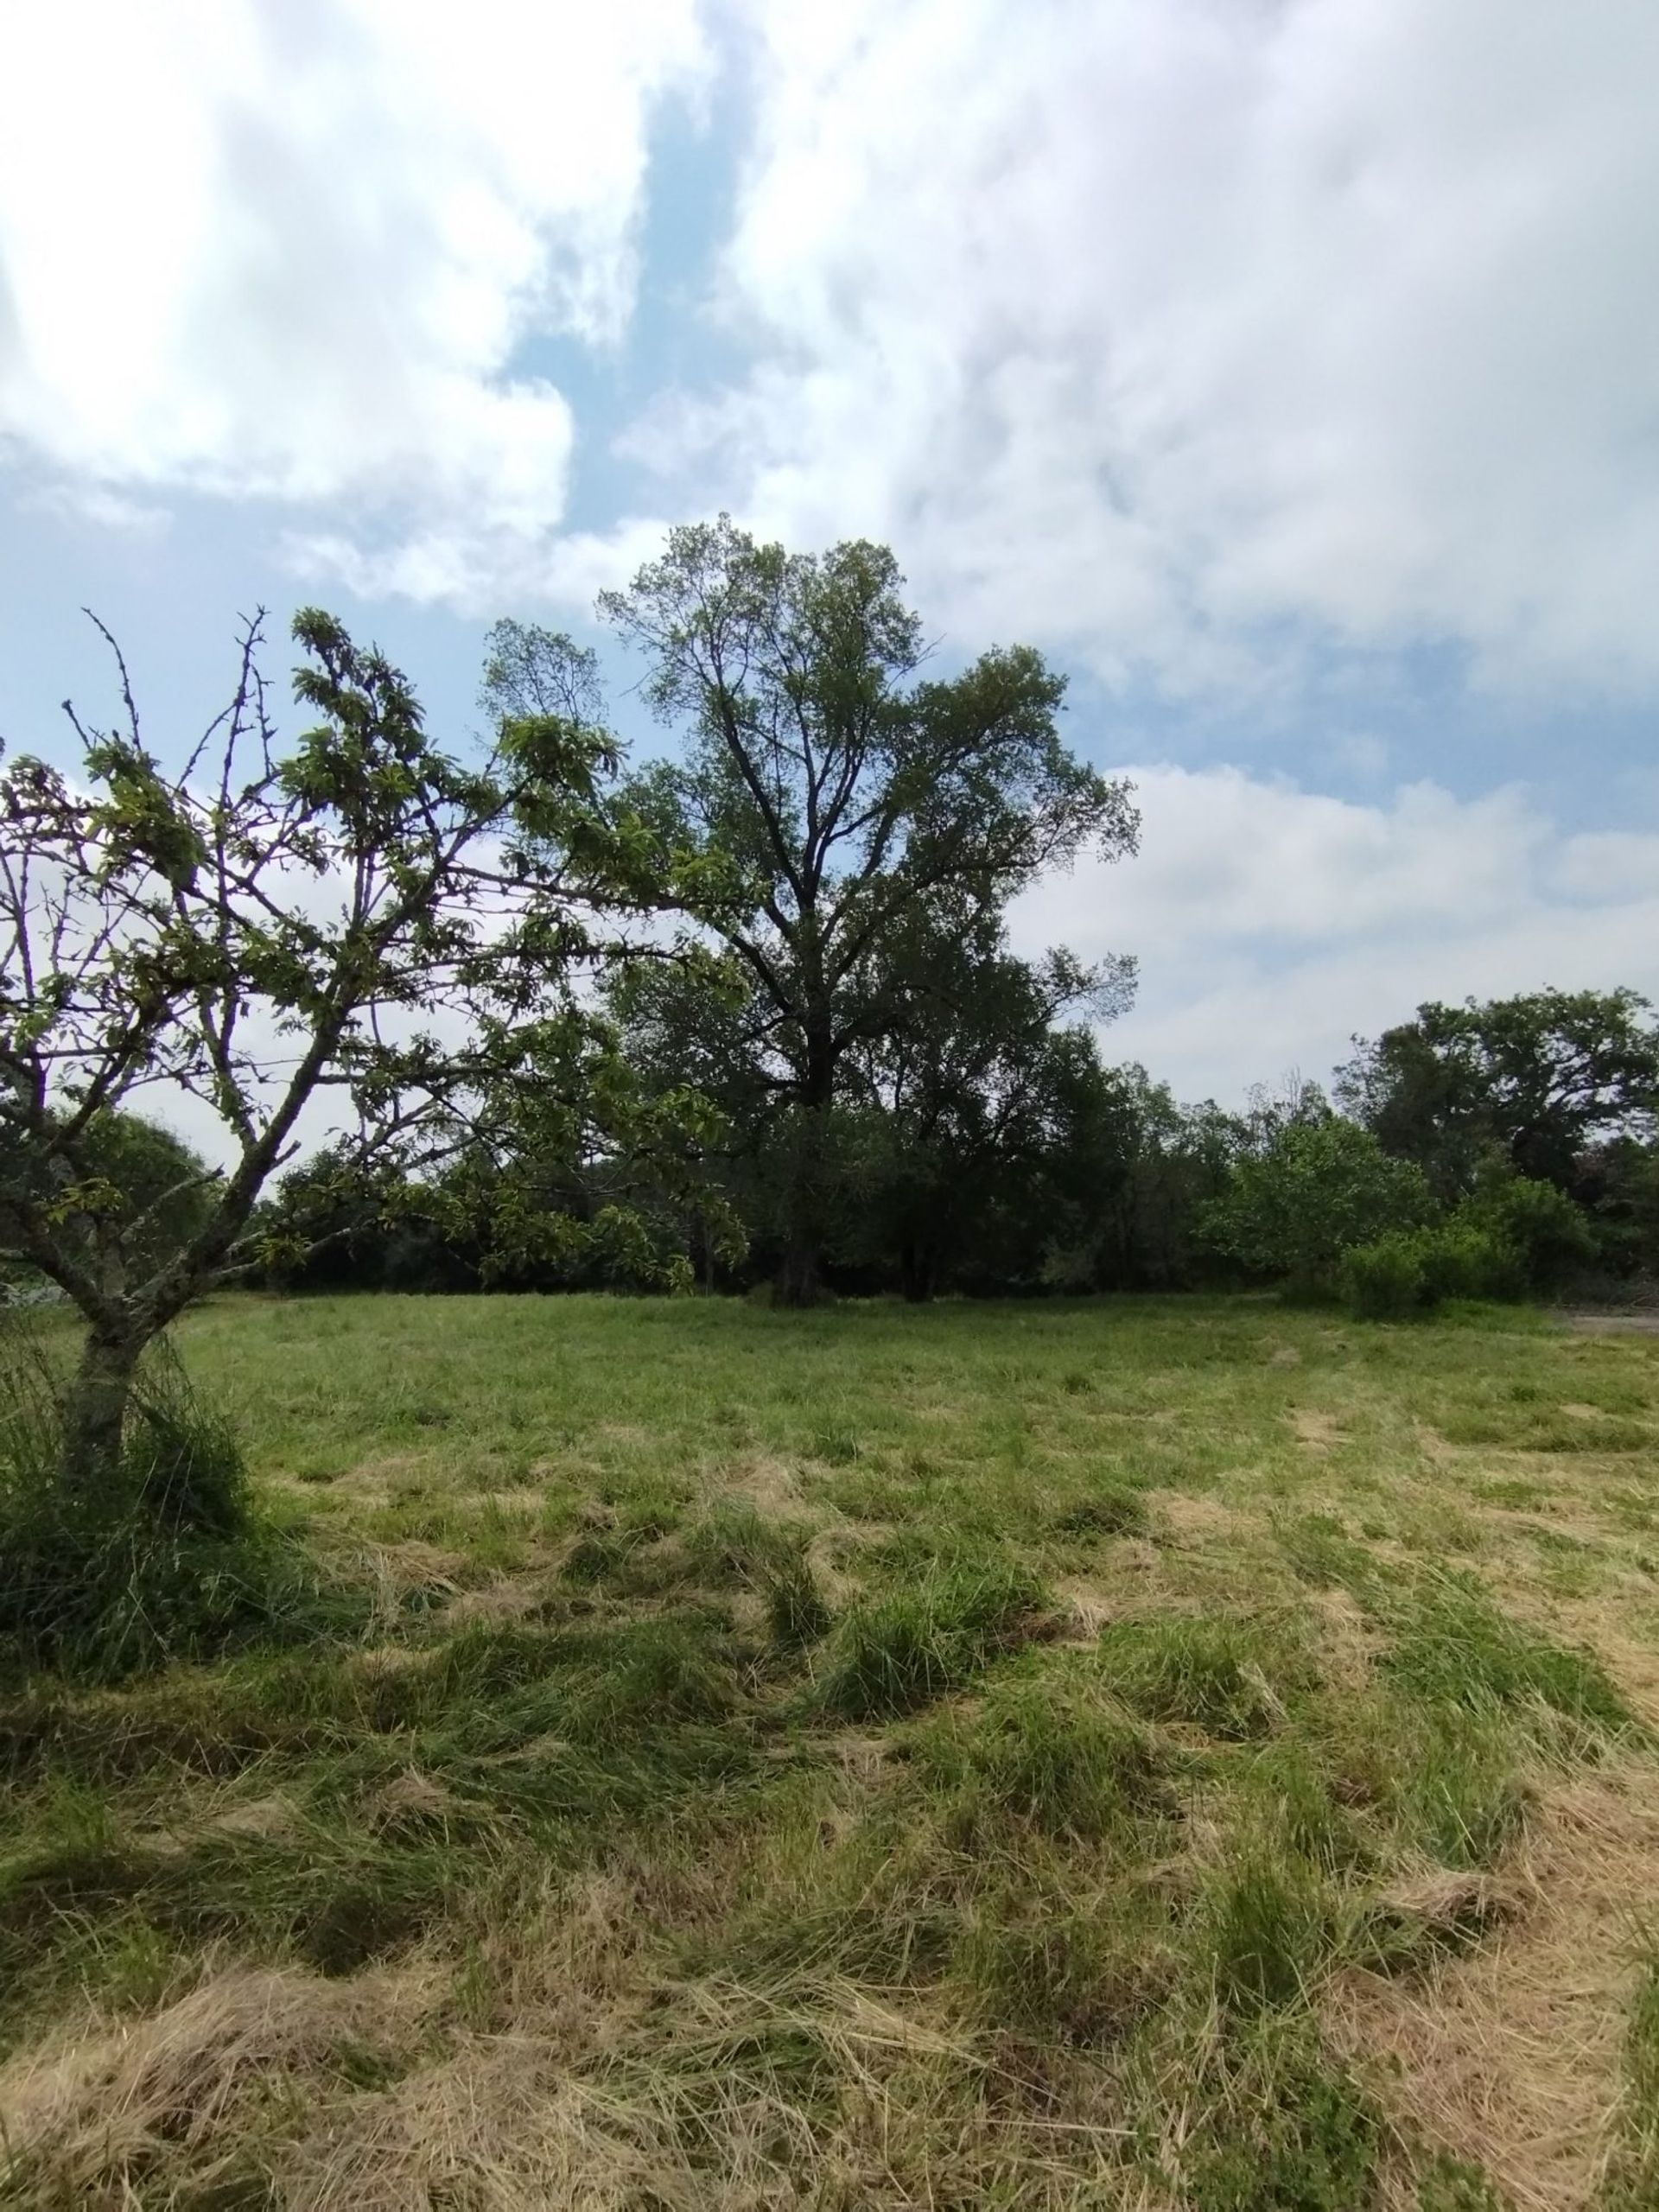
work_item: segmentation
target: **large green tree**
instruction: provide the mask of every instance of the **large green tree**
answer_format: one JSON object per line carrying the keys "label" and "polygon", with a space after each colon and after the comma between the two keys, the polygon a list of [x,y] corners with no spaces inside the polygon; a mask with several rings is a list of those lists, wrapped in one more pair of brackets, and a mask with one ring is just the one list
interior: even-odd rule
{"label": "large green tree", "polygon": [[[359,1162],[418,1157],[424,1139],[451,1144],[467,1099],[489,1096],[552,1034],[581,1034],[586,1016],[569,986],[588,942],[564,893],[602,893],[607,879],[591,823],[607,746],[582,723],[556,711],[509,716],[475,759],[459,760],[432,743],[410,684],[381,653],[360,649],[334,619],[311,609],[293,625],[304,656],[294,688],[315,721],[284,755],[269,713],[257,621],[245,632],[232,701],[184,765],[169,771],[147,746],[122,666],[123,716],[111,730],[75,723],[84,757],[75,777],[26,756],[0,768],[0,1245],[60,1286],[86,1321],[85,1347],[67,1404],[62,1478],[68,1491],[93,1491],[116,1472],[133,1378],[144,1350],[190,1300],[243,1262],[261,1188],[296,1147],[302,1114],[325,1095],[345,1152]],[[211,1167],[188,1157],[139,1204],[111,1171],[111,1140],[144,1102],[185,1093],[218,1117],[224,1159]],[[562,826],[582,823],[584,861],[571,867]]]}
{"label": "large green tree", "polygon": [[1414,1227],[1428,1219],[1433,1205],[1427,1179],[1414,1163],[1387,1155],[1375,1135],[1349,1119],[1315,1110],[1311,1104],[1281,1123],[1262,1147],[1237,1160],[1227,1190],[1210,1205],[1206,1230],[1216,1249],[1236,1259],[1253,1273],[1281,1278],[1304,1291],[1329,1286],[1343,1252],[1396,1230]]}
{"label": "large green tree", "polygon": [[745,978],[739,1032],[748,1082],[773,1099],[788,1126],[786,1214],[779,1296],[798,1305],[816,1297],[827,1230],[831,1114],[847,1096],[853,1056],[907,1032],[931,987],[931,918],[992,912],[1042,873],[1090,850],[1110,858],[1135,850],[1138,825],[1128,785],[1100,776],[1067,752],[1057,730],[1064,683],[1029,647],[990,650],[955,676],[929,677],[924,634],[890,551],[859,540],[811,556],[760,543],[724,519],[671,531],[664,556],[601,602],[602,613],[646,661],[645,697],[679,738],[679,753],[635,775],[619,796],[618,821],[630,826],[641,873],[696,931],[721,940]]}
{"label": "large green tree", "polygon": [[1452,1202],[1473,1190],[1485,1158],[1496,1151],[1519,1174],[1573,1192],[1586,1148],[1612,1135],[1650,1136],[1659,1101],[1659,1038],[1646,1001],[1632,990],[1567,992],[1550,989],[1502,1000],[1421,1005],[1414,1020],[1389,1030],[1373,1042],[1356,1039],[1356,1056],[1338,1075],[1337,1097],[1392,1154],[1420,1164],[1441,1198]]}

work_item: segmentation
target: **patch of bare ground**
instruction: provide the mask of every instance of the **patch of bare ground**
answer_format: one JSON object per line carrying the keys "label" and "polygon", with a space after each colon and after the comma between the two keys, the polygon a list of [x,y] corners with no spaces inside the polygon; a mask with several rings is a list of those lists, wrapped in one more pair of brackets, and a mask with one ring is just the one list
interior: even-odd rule
{"label": "patch of bare ground", "polygon": [[[382,2091],[356,2099],[336,2131],[302,2144],[284,2177],[283,2205],[298,2212],[404,2212],[409,2206],[462,2200],[483,2212],[521,2212],[551,2204],[579,2212],[620,2212],[645,2204],[753,2212],[776,2206],[916,2201],[898,2192],[884,2142],[885,2080],[897,2067],[957,2056],[950,2039],[865,1991],[831,1984],[770,2000],[749,1990],[703,1982],[666,1992],[656,2031],[673,2020],[678,2056],[672,2068],[652,2065],[626,2015],[601,2025],[601,2047],[579,2071],[559,2064],[559,2041],[528,2033],[475,2039]],[[824,2143],[774,2075],[746,2056],[758,2044],[808,2036],[852,2086],[852,2120]],[[709,2150],[688,2155],[687,2137],[700,2138]],[[814,2178],[804,2194],[798,2177],[807,2170]]]}
{"label": "patch of bare ground", "polygon": [[1409,2133],[1452,2157],[1480,2162],[1516,2212],[1580,2212],[1593,2202],[1611,2148],[1637,1928],[1659,1884],[1659,1777],[1634,1761],[1541,1784],[1529,1837],[1492,1901],[1497,1929],[1479,1947],[1408,1979],[1350,1970],[1336,1979],[1321,2000],[1328,2031]]}
{"label": "patch of bare ground", "polygon": [[1297,1440],[1305,1448],[1316,1452],[1326,1452],[1343,1440],[1343,1429],[1334,1415],[1317,1409],[1298,1408],[1291,1412],[1289,1418]]}
{"label": "patch of bare ground", "polygon": [[370,1573],[378,1587],[381,1610],[395,1617],[399,1609],[401,1593],[416,1590],[434,1599],[452,1599],[460,1593],[473,1570],[464,1554],[413,1537],[364,1546],[364,1553]]}
{"label": "patch of bare ground", "polygon": [[354,1502],[378,1504],[408,1491],[411,1486],[423,1486],[431,1472],[429,1458],[421,1453],[394,1453],[377,1456],[342,1469],[332,1478],[328,1486],[334,1491],[350,1494]]}
{"label": "patch of bare ground", "polygon": [[1112,1555],[1115,1566],[1130,1578],[1156,1573],[1161,1565],[1158,1547],[1147,1538],[1138,1536],[1127,1536],[1118,1539]]}
{"label": "patch of bare ground", "polygon": [[439,1781],[411,1765],[378,1788],[366,1802],[364,1808],[374,1827],[396,1830],[410,1825],[442,1828],[461,1808],[461,1801]]}
{"label": "patch of bare ground", "polygon": [[1351,1593],[1338,1586],[1310,1592],[1308,1602],[1315,1621],[1315,1646],[1324,1670],[1331,1680],[1351,1688],[1362,1688],[1370,1683],[1374,1658],[1386,1648],[1387,1639]]}
{"label": "patch of bare ground", "polygon": [[874,1786],[893,1763],[894,1746],[888,1738],[879,1733],[850,1728],[835,1732],[829,1738],[827,1749],[849,1780],[864,1787]]}
{"label": "patch of bare ground", "polygon": [[1098,1585],[1084,1578],[1058,1578],[1053,1587],[1064,1610],[1065,1624],[1059,1641],[1091,1645],[1096,1642],[1103,1628],[1122,1611],[1121,1600]]}
{"label": "patch of bare ground", "polygon": [[259,1798],[223,1804],[219,1809],[192,1817],[187,1828],[181,1824],[134,1834],[132,1848],[159,1859],[170,1859],[181,1857],[202,1837],[226,1840],[283,1841],[293,1840],[302,1825],[297,1808],[288,1796],[276,1792]]}
{"label": "patch of bare ground", "polygon": [[[1126,1536],[1114,1539],[1098,1574],[1073,1574],[1053,1578],[1052,1586],[1062,1611],[1057,1642],[1093,1645],[1109,1623],[1145,1611],[1153,1582],[1159,1578],[1164,1563],[1156,1544],[1141,1536]],[[1160,1584],[1157,1601],[1166,1602]],[[1181,1602],[1172,1596],[1166,1602],[1178,1605]]]}
{"label": "patch of bare ground", "polygon": [[710,1496],[741,1499],[766,1516],[779,1518],[802,1518],[806,1511],[794,1466],[786,1459],[766,1454],[753,1454],[720,1467],[709,1483]]}
{"label": "patch of bare ground", "polygon": [[857,1596],[863,1584],[853,1569],[861,1550],[888,1541],[893,1535],[890,1527],[837,1515],[809,1541],[805,1556],[828,1601],[837,1608]]}
{"label": "patch of bare ground", "polygon": [[480,1586],[460,1592],[443,1611],[446,1628],[455,1628],[474,1622],[508,1622],[524,1619],[543,1612],[555,1595],[556,1586],[553,1577],[543,1573],[531,1575],[500,1576]]}
{"label": "patch of bare ground", "polygon": [[1417,1446],[1421,1456],[1435,1465],[1450,1465],[1455,1464],[1460,1456],[1459,1449],[1436,1429],[1427,1423],[1420,1422],[1415,1425],[1414,1434]]}
{"label": "patch of bare ground", "polygon": [[540,1489],[519,1484],[510,1488],[473,1491],[458,1493],[454,1502],[458,1506],[498,1514],[505,1517],[533,1517],[542,1511],[543,1499]]}
{"label": "patch of bare ground", "polygon": [[1573,1333],[1594,1335],[1659,1335],[1659,1309],[1607,1311],[1580,1310],[1561,1313],[1554,1317]]}
{"label": "patch of bare ground", "polygon": [[1178,1544],[1224,1541],[1255,1525],[1255,1516],[1239,1510],[1211,1495],[1161,1489],[1147,1492],[1147,1502],[1156,1511]]}

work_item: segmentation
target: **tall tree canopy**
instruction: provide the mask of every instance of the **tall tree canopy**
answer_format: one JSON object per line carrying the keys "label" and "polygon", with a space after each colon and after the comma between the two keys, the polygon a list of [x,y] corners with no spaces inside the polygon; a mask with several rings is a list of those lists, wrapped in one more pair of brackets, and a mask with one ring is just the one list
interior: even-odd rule
{"label": "tall tree canopy", "polygon": [[628,590],[605,594],[601,611],[646,660],[645,697],[680,736],[680,757],[650,766],[624,786],[619,804],[661,899],[723,942],[741,977],[735,1045],[753,1088],[773,1099],[792,1124],[785,1262],[779,1288],[786,1302],[808,1303],[816,1294],[825,1230],[824,1162],[830,1110],[847,1092],[851,1059],[910,1028],[937,979],[937,928],[944,918],[968,929],[1043,872],[1090,850],[1109,858],[1134,852],[1139,825],[1127,784],[1099,776],[1065,749],[1056,727],[1065,684],[1029,647],[990,650],[954,677],[927,677],[923,633],[890,551],[861,540],[810,556],[760,543],[726,519],[671,531],[663,558],[643,568]]}
{"label": "tall tree canopy", "polygon": [[[328,1090],[353,1158],[415,1157],[424,1138],[453,1141],[457,1107],[585,1031],[565,983],[587,941],[557,861],[565,820],[590,817],[607,744],[567,715],[535,711],[504,720],[487,753],[464,764],[432,744],[407,681],[378,652],[360,650],[332,617],[309,609],[293,626],[305,657],[294,686],[317,722],[280,758],[251,624],[232,702],[181,768],[169,773],[145,744],[123,666],[124,720],[108,732],[76,724],[85,756],[77,779],[24,756],[0,772],[0,1241],[65,1291],[88,1325],[85,1352],[67,1412],[64,1479],[90,1488],[117,1463],[132,1377],[145,1347],[191,1300],[238,1262],[260,1189],[290,1152],[307,1103]],[[209,1167],[188,1156],[138,1200],[109,1162],[135,1106],[184,1093],[218,1117],[227,1164]],[[605,874],[589,830],[581,887],[602,890]],[[534,829],[535,861],[519,825]]]}
{"label": "tall tree canopy", "polygon": [[1586,1147],[1618,1133],[1650,1137],[1659,1096],[1659,1032],[1647,1017],[1649,1003],[1631,989],[1610,992],[1547,990],[1488,1002],[1431,1003],[1372,1043],[1356,1039],[1356,1057],[1338,1074],[1337,1097],[1395,1156],[1419,1163],[1443,1199],[1454,1199],[1472,1192],[1486,1155],[1500,1153],[1517,1173],[1572,1192]]}

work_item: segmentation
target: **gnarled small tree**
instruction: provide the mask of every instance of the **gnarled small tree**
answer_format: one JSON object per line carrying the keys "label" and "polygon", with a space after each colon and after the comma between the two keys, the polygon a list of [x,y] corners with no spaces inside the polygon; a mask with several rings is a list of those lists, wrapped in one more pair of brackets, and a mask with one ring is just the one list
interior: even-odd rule
{"label": "gnarled small tree", "polygon": [[[613,765],[609,741],[575,714],[532,711],[501,717],[490,747],[462,763],[431,742],[410,683],[378,650],[361,650],[328,614],[307,609],[293,623],[304,657],[294,688],[316,723],[279,758],[259,663],[260,622],[245,626],[233,698],[181,767],[169,772],[147,747],[118,651],[124,716],[113,730],[88,728],[68,709],[85,756],[75,777],[29,756],[0,764],[0,1243],[62,1288],[86,1323],[85,1347],[66,1401],[61,1480],[70,1494],[92,1491],[117,1469],[133,1378],[145,1349],[189,1302],[245,1262],[256,1202],[272,1172],[294,1154],[302,1114],[324,1096],[343,1153],[360,1163],[454,1143],[467,1096],[486,1095],[556,1029],[568,1045],[588,1033],[569,986],[593,942],[575,899],[603,897],[609,879],[592,826],[596,780]],[[135,1206],[102,1168],[111,1126],[137,1106],[187,1096],[209,1108],[223,1135],[224,1165],[188,1164],[177,1181]],[[578,815],[586,825],[577,862],[561,833]]]}

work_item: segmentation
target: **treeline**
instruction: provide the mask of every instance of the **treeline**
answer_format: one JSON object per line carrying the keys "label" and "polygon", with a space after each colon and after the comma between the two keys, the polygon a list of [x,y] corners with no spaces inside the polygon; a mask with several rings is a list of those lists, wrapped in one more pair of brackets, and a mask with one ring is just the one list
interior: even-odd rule
{"label": "treeline", "polygon": [[[1444,1298],[1611,1291],[1659,1274],[1659,1152],[1654,1140],[1659,1037],[1637,994],[1542,992],[1483,1004],[1433,1005],[1357,1051],[1327,1093],[1311,1083],[1257,1092],[1245,1112],[1179,1103],[1141,1067],[1107,1065],[1092,1028],[1054,1020],[1054,1000],[1019,963],[1000,954],[976,998],[912,1029],[889,1071],[861,1055],[855,1095],[828,1115],[817,1163],[827,1287],[846,1294],[1011,1295],[1282,1284],[1309,1295],[1340,1291],[1362,1312],[1402,1313]],[[665,969],[614,993],[620,1046],[642,1089],[702,1084],[721,1092],[709,1142],[664,1179],[661,1160],[612,1149],[579,1160],[463,1154],[430,1179],[354,1178],[344,1159],[327,1154],[288,1176],[271,1210],[270,1282],[284,1287],[419,1291],[688,1286],[731,1292],[775,1283],[785,1262],[799,1137],[791,1113],[732,1080],[713,1084],[722,1039],[706,984]],[[532,1255],[493,1233],[510,1184],[514,1202],[586,1230]]]}

